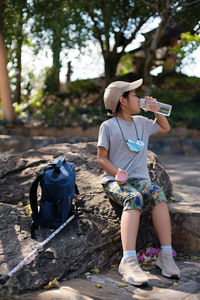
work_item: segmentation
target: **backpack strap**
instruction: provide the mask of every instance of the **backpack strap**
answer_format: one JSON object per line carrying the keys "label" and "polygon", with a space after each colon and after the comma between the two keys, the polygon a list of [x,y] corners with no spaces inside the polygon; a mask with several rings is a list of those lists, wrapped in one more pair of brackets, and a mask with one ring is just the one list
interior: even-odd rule
{"label": "backpack strap", "polygon": [[76,195],[79,195],[79,190],[77,184],[75,184],[75,191]]}
{"label": "backpack strap", "polygon": [[32,184],[30,190],[29,196],[31,209],[32,209],[32,217],[33,221],[31,225],[31,237],[32,239],[36,239],[35,230],[37,230],[39,227],[39,216],[38,209],[37,196],[37,192],[38,184],[41,180],[43,175],[43,173],[38,176],[37,177]]}
{"label": "backpack strap", "polygon": [[65,161],[65,157],[64,156],[59,159],[54,161],[54,163],[56,166],[56,168],[60,168],[64,162]]}

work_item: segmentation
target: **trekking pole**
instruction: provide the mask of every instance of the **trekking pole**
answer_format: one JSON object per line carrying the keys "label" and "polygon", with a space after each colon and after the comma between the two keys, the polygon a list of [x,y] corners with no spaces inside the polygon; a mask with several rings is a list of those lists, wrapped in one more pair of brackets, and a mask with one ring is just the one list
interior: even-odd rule
{"label": "trekking pole", "polygon": [[25,265],[27,261],[31,258],[43,248],[46,244],[62,230],[68,223],[74,219],[74,217],[82,214],[82,211],[78,211],[80,212],[77,212],[69,218],[56,230],[48,237],[33,251],[25,258],[15,267],[6,275],[1,277],[0,280],[0,284],[3,285],[18,271]]}

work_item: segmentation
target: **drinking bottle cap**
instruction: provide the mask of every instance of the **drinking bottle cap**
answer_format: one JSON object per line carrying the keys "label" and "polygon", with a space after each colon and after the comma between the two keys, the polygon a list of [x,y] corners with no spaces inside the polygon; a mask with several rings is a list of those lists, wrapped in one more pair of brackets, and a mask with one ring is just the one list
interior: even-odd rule
{"label": "drinking bottle cap", "polygon": [[121,183],[122,184],[126,183],[127,179],[128,179],[128,175],[126,171],[124,170],[119,169],[115,177],[115,179]]}

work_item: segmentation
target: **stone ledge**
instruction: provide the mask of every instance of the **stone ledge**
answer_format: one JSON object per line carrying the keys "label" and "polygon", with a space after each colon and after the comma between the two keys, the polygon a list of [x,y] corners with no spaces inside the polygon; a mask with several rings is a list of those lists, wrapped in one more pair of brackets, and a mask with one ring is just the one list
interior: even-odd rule
{"label": "stone ledge", "polygon": [[199,201],[200,195],[200,188],[196,187],[193,187],[185,185],[179,185],[175,184],[173,188],[173,194],[176,202],[169,202],[169,209],[171,217],[172,231],[173,246],[177,252],[180,252],[188,254],[195,254],[199,255],[200,251],[200,205]]}
{"label": "stone ledge", "polygon": [[[139,288],[125,283],[118,271],[118,263],[112,267],[108,266],[107,270],[102,270],[99,274],[89,273],[91,278],[87,279],[85,275],[73,279],[60,281],[58,288],[44,291],[42,289],[38,291],[26,294],[21,294],[20,296],[16,296],[15,300],[24,300],[29,299],[34,300],[43,299],[41,300],[58,299],[74,299],[79,300],[106,299],[129,300],[135,299],[142,300],[140,299],[165,300],[167,299],[172,300],[195,300],[200,299],[200,275],[199,273],[200,261],[192,261],[189,259],[180,260],[176,259],[176,262],[181,272],[181,278],[179,281],[166,278],[162,276],[160,270],[155,267],[149,271],[145,271],[148,277],[150,283],[148,288]],[[96,284],[100,284],[102,288],[97,288]]]}
{"label": "stone ledge", "polygon": [[191,186],[185,185],[174,184],[173,187],[173,195],[176,200],[175,202],[170,202],[170,209],[175,211],[179,211],[183,212],[187,214],[199,214],[200,216],[200,200],[199,202],[200,196],[200,187]]}

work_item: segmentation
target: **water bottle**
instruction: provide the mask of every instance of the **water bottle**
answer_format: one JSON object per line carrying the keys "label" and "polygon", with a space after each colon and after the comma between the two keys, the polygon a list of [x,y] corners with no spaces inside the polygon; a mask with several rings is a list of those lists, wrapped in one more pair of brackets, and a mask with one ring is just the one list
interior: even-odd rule
{"label": "water bottle", "polygon": [[149,111],[153,112],[167,116],[171,116],[170,115],[172,109],[172,105],[167,104],[160,102],[153,102],[147,103],[146,99],[140,98],[140,107],[145,110],[146,108]]}

